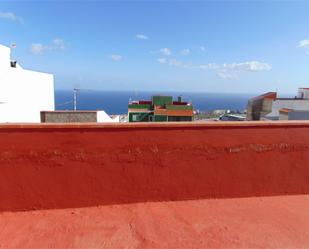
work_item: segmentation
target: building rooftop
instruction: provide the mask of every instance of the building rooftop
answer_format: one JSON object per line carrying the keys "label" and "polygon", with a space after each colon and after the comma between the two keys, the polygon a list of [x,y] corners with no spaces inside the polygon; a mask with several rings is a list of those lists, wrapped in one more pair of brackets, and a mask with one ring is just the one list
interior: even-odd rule
{"label": "building rooftop", "polygon": [[294,110],[292,109],[287,108],[283,108],[279,110],[281,112],[288,113]]}
{"label": "building rooftop", "polygon": [[309,198],[308,166],[309,154],[309,121],[194,123],[82,124],[0,124],[0,247],[7,248],[142,248],[304,248],[309,247],[309,218],[308,214]]}
{"label": "building rooftop", "polygon": [[103,248],[107,249],[124,248],[141,248],[145,249],[164,248],[190,249],[211,248],[309,248],[309,219],[307,207],[309,206],[309,194],[300,196],[286,196],[247,198],[215,199],[142,203],[93,207],[30,211],[26,212],[0,213],[0,239],[2,248],[46,248],[48,244],[54,248]]}
{"label": "building rooftop", "polygon": [[267,93],[257,96],[253,98],[252,99],[252,100],[263,99],[276,99],[277,97],[277,93],[275,92],[267,92]]}
{"label": "building rooftop", "polygon": [[155,95],[151,97],[151,101],[139,100],[141,101],[130,101],[128,107],[128,118],[129,122],[158,122],[163,121],[167,122],[176,121],[192,121],[194,113],[193,107],[190,103],[183,101],[181,96],[178,97],[177,101],[173,101],[173,96],[161,96]]}

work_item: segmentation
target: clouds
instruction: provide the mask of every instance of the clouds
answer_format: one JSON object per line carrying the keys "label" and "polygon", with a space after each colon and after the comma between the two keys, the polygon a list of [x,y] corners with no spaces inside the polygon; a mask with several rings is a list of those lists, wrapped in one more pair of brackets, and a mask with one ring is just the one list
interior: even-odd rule
{"label": "clouds", "polygon": [[143,34],[137,34],[135,37],[140,40],[148,40],[149,38],[149,37]]}
{"label": "clouds", "polygon": [[309,39],[306,39],[299,41],[298,46],[299,48],[304,49],[307,55],[309,55]]}
{"label": "clouds", "polygon": [[174,58],[160,58],[156,60],[161,64],[168,64],[166,65],[177,67],[189,69],[193,69],[210,70],[214,70],[219,69],[220,66],[215,63],[211,63],[205,64],[196,65],[191,63],[188,63],[178,59]]}
{"label": "clouds", "polygon": [[298,47],[302,48],[309,49],[309,39],[306,39],[299,41]]}
{"label": "clouds", "polygon": [[189,50],[191,49],[183,49],[181,52],[182,55],[185,56],[189,55],[191,51]]}
{"label": "clouds", "polygon": [[116,61],[121,61],[123,58],[123,56],[116,54],[112,54],[110,57],[111,60]]}
{"label": "clouds", "polygon": [[66,44],[63,39],[57,38],[56,38],[50,43],[52,44],[45,45],[41,43],[32,43],[30,49],[31,53],[35,55],[41,55],[48,51],[51,51],[62,50],[66,49]]}
{"label": "clouds", "polygon": [[171,49],[167,48],[163,48],[159,50],[162,54],[166,56],[170,56],[172,53]]}
{"label": "clouds", "polygon": [[170,59],[169,61],[169,65],[171,66],[182,67],[184,66],[183,62],[179,61],[181,60],[174,59]]}
{"label": "clouds", "polygon": [[207,51],[206,50],[205,46],[200,46],[200,50],[203,52]]}
{"label": "clouds", "polygon": [[177,59],[173,58],[158,58],[157,61],[161,64],[166,64],[171,66],[180,67],[186,67],[188,66],[181,61]]}
{"label": "clouds", "polygon": [[272,67],[270,64],[264,63],[257,61],[248,61],[246,62],[238,63],[224,64],[223,67],[230,70],[241,71],[255,72],[260,71],[268,71],[272,69]]}
{"label": "clouds", "polygon": [[61,39],[59,38],[55,38],[53,41],[54,48],[57,49],[62,49],[62,50],[66,48],[65,42]]}
{"label": "clouds", "polygon": [[214,70],[220,68],[218,67],[220,66],[215,63],[210,63],[206,64],[202,64],[197,66],[197,68],[204,70]]}
{"label": "clouds", "polygon": [[245,72],[251,72],[251,73],[263,71],[269,71],[273,68],[270,64],[262,62],[256,61],[251,61],[228,63],[221,64],[221,65],[216,63],[198,64],[187,63],[177,59],[173,58],[160,58],[156,60],[161,64],[165,64],[171,66],[182,68],[191,69],[197,69],[207,71],[214,71],[219,78],[226,79],[238,79],[240,73]]}
{"label": "clouds", "polygon": [[[111,60],[117,62],[123,60],[123,56],[119,54],[111,54],[109,57]],[[147,40],[150,38],[144,34],[136,34],[135,37],[136,39],[141,40]]]}
{"label": "clouds", "polygon": [[43,45],[39,43],[33,43],[32,45],[31,43],[31,47],[30,49],[31,53],[35,55],[39,55],[43,54],[47,49],[48,51],[48,47]]}
{"label": "clouds", "polygon": [[272,65],[271,65],[267,63],[256,61],[248,61],[244,62],[236,63],[236,62],[228,64],[225,63],[221,66],[216,69],[217,76],[220,78],[228,80],[232,80],[237,79],[239,78],[239,74],[243,72],[247,72],[254,73],[264,71],[269,71],[272,69]]}
{"label": "clouds", "polygon": [[11,12],[1,12],[0,10],[0,18],[9,20],[13,21],[17,21],[18,22],[23,23],[24,21],[22,17],[18,16],[15,14]]}
{"label": "clouds", "polygon": [[223,68],[224,69],[219,69],[217,72],[217,76],[222,79],[231,80],[238,79],[238,75],[237,73],[233,71],[227,70]]}
{"label": "clouds", "polygon": [[188,56],[192,54],[190,53],[193,53],[193,56],[195,52],[200,51],[205,52],[206,50],[207,49],[203,46],[202,46],[195,48],[191,50],[192,49],[186,48],[181,49],[178,53],[172,53],[172,49],[168,48],[169,47],[162,48],[158,50],[152,50],[151,53],[161,53],[162,56],[171,56],[172,54],[176,54],[184,56]]}
{"label": "clouds", "polygon": [[157,61],[161,64],[166,64],[168,62],[167,58],[158,58]]}
{"label": "clouds", "polygon": [[[166,48],[161,48],[158,52],[165,56],[171,56],[172,54],[172,50],[170,48],[164,47]],[[191,50],[189,48],[185,48],[181,50],[179,54],[183,56],[187,56],[191,54]],[[200,47],[204,49],[204,50],[201,49],[204,53],[205,51],[205,47]],[[156,53],[155,51],[154,53]]]}

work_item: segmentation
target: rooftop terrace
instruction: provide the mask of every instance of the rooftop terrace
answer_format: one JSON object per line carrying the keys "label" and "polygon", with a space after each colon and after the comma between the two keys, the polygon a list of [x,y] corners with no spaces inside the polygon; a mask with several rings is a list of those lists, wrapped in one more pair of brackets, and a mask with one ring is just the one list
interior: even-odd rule
{"label": "rooftop terrace", "polygon": [[13,248],[71,248],[99,247],[108,248],[172,248],[243,247],[304,248],[309,247],[309,218],[307,208],[309,204],[309,171],[307,162],[309,158],[309,122],[284,122],[182,123],[106,124],[0,124],[0,247]]}

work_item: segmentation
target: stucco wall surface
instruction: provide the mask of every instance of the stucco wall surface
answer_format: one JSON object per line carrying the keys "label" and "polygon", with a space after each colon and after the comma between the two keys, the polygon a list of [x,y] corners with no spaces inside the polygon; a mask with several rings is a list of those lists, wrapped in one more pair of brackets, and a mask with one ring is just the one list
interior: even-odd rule
{"label": "stucco wall surface", "polygon": [[38,125],[0,125],[0,211],[8,211],[83,207],[90,206],[155,201],[167,201],[215,198],[225,198],[305,194],[309,194],[309,169],[307,163],[309,159],[309,122],[233,122],[233,124],[223,122],[219,124],[189,124],[175,123],[102,125],[98,124]]}
{"label": "stucco wall surface", "polygon": [[54,78],[52,74],[43,73],[24,69],[17,63],[16,69],[10,66],[11,59],[10,58],[10,48],[0,45],[0,123],[26,122],[31,123],[35,122],[40,123],[40,111],[54,111]]}

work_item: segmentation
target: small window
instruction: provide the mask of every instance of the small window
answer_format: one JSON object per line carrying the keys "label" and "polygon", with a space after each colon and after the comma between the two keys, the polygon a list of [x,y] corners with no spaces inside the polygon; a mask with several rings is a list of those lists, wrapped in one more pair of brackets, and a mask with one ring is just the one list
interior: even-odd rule
{"label": "small window", "polygon": [[138,115],[134,114],[133,116],[132,114],[132,121],[137,121],[138,119]]}
{"label": "small window", "polygon": [[17,61],[11,61],[10,64],[12,68],[16,68]]}

